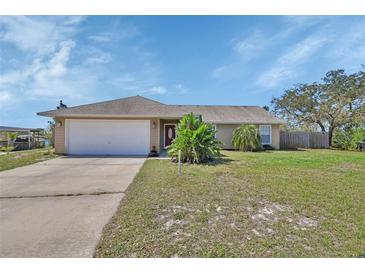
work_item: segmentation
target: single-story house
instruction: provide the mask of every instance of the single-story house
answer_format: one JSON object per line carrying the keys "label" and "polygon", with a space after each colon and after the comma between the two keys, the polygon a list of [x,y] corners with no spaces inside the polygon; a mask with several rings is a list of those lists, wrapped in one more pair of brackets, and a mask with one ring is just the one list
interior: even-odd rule
{"label": "single-story house", "polygon": [[254,124],[258,126],[263,144],[268,144],[279,150],[280,126],[284,122],[262,108],[257,106],[194,105],[174,105],[166,104],[140,96],[134,96],[125,98],[102,102],[71,107],[61,107],[57,109],[38,113],[38,115],[51,117],[56,121],[55,132],[55,153],[82,155],[92,154],[111,155],[146,155],[153,149],[161,152],[169,145],[175,137],[175,129],[179,120],[184,114],[193,112],[195,114],[200,115],[205,122],[213,123],[218,131],[216,137],[223,142],[225,149],[232,149],[231,141],[233,130],[241,124]]}

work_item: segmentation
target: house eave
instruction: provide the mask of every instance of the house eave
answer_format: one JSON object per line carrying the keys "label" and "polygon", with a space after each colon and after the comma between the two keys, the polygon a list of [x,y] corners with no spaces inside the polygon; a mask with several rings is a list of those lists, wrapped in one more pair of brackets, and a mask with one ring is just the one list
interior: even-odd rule
{"label": "house eave", "polygon": [[[181,119],[182,116],[158,115],[118,115],[112,114],[114,115],[102,114],[53,114],[45,112],[39,112],[41,113],[37,113],[37,115],[55,118],[120,118],[118,119],[127,118],[140,118],[138,119],[144,118],[148,119],[152,118],[167,119],[173,120],[177,119]],[[203,116],[203,120],[204,120],[209,123],[218,124],[235,124],[239,125],[244,124],[276,124],[283,125],[287,123],[284,121],[247,121],[241,120],[243,121],[227,121],[209,120],[205,120]]]}
{"label": "house eave", "polygon": [[235,125],[235,124],[239,125],[246,124],[251,124],[255,125],[264,124],[275,124],[282,125],[287,123],[283,121],[274,121],[276,122],[270,121],[253,121],[255,122],[249,121],[228,121],[230,122],[223,121],[225,122],[219,121],[207,121],[205,122],[216,124],[231,124]]}

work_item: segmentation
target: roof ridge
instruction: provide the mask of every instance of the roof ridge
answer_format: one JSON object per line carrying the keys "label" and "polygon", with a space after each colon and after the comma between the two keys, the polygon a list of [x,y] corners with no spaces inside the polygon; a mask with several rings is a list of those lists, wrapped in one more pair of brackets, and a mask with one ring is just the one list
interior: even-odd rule
{"label": "roof ridge", "polygon": [[[131,96],[115,99],[103,101],[92,103],[79,105],[68,107],[61,110],[65,110],[72,109],[82,107],[94,105],[96,105],[113,102],[116,101],[120,101],[129,99],[134,98],[140,98],[154,102],[159,104],[166,105],[166,104],[160,102],[140,95],[134,95],[132,96]],[[43,112],[56,111],[60,109],[58,109],[53,109],[51,110],[45,111]],[[40,113],[42,113],[41,111]]]}

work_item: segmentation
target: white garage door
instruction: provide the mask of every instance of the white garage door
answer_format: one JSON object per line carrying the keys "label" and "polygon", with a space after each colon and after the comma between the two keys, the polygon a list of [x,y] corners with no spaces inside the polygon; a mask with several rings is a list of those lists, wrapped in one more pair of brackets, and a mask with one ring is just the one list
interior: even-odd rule
{"label": "white garage door", "polygon": [[66,146],[68,149],[68,154],[91,155],[145,155],[149,153],[150,133],[150,120],[95,120],[69,119],[66,122]]}

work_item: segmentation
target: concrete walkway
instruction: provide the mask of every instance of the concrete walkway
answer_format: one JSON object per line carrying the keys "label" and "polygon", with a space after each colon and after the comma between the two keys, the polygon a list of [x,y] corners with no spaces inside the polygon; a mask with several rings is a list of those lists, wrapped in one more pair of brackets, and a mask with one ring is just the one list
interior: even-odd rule
{"label": "concrete walkway", "polygon": [[96,157],[62,157],[55,159],[6,171],[0,172],[0,257],[91,257],[101,235],[102,229],[115,212],[125,191],[144,162],[146,158]]}

